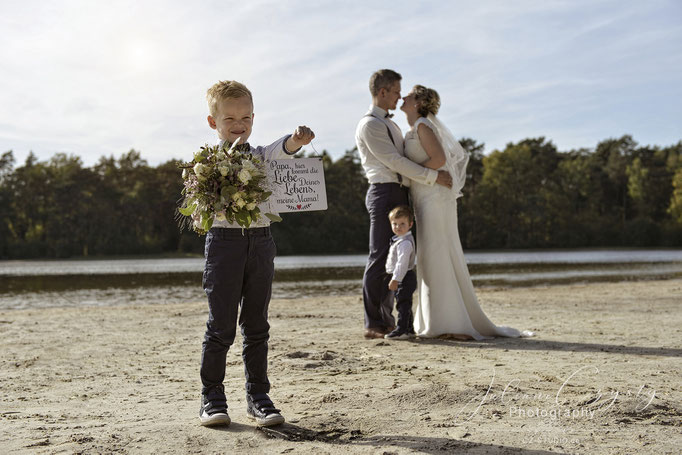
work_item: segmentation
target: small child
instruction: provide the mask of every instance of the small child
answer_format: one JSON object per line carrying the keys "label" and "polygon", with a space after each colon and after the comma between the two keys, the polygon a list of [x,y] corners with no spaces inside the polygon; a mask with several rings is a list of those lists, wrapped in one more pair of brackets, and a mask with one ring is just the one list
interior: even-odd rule
{"label": "small child", "polygon": [[412,296],[417,286],[416,275],[414,271],[415,263],[415,244],[411,229],[413,225],[414,216],[412,210],[407,205],[399,205],[388,214],[394,236],[392,237],[385,268],[387,274],[390,278],[388,288],[395,293],[396,306],[398,313],[398,323],[396,328],[391,332],[385,335],[385,339],[405,339],[414,337],[412,305]]}
{"label": "small child", "polygon": [[[201,426],[229,425],[230,421],[223,384],[226,366],[226,355],[235,338],[237,321],[243,337],[243,357],[246,381],[247,414],[259,426],[270,426],[284,423],[284,418],[268,396],[270,385],[267,375],[267,363],[269,328],[267,313],[270,299],[276,249],[270,230],[268,217],[262,216],[247,229],[216,218],[205,239],[205,268],[203,276],[203,288],[208,298],[208,321],[203,343],[200,374],[203,387],[200,414]],[[246,143],[251,133],[254,116],[252,94],[245,85],[234,81],[219,81],[206,92],[210,113],[208,120],[209,126],[216,130],[221,144],[240,139],[237,149],[247,151],[265,161],[293,155],[304,145],[309,144],[315,134],[306,126],[299,126],[294,132],[265,147],[252,147]],[[260,213],[273,212],[266,200],[260,207]]]}

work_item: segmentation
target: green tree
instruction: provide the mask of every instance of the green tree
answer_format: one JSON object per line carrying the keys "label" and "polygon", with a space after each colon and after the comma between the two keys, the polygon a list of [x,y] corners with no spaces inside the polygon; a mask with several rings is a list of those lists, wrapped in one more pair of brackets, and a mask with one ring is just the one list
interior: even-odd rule
{"label": "green tree", "polygon": [[467,165],[467,171],[465,185],[462,191],[462,196],[458,201],[458,220],[460,237],[464,248],[470,248],[476,246],[477,233],[480,232],[481,227],[485,221],[484,215],[476,203],[478,188],[483,177],[484,168],[483,163],[485,145],[483,143],[479,144],[473,138],[463,138],[459,141],[462,146],[469,154],[469,161]]}
{"label": "green tree", "polygon": [[674,174],[672,182],[673,190],[670,201],[669,205],[668,212],[671,216],[674,222],[681,226],[682,226],[682,166]]}
{"label": "green tree", "polygon": [[547,217],[546,202],[551,180],[559,162],[559,156],[555,146],[543,138],[523,140],[517,144],[508,144],[504,151],[494,151],[483,159],[484,171],[477,200],[477,206],[482,209],[486,216],[483,237],[484,243],[493,247],[521,247],[529,245],[550,246],[553,220]]}
{"label": "green tree", "polygon": [[0,259],[5,259],[9,257],[10,253],[9,249],[11,244],[15,239],[15,234],[12,229],[12,225],[11,221],[14,216],[12,198],[12,194],[10,190],[8,181],[12,174],[15,161],[12,150],[3,153],[0,157]]}

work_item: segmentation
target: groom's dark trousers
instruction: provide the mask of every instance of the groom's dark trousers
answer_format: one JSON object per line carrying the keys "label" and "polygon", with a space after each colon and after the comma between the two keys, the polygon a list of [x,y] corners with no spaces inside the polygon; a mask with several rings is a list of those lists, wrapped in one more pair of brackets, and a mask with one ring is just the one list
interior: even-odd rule
{"label": "groom's dark trousers", "polygon": [[203,287],[208,297],[209,315],[202,350],[201,369],[202,393],[207,394],[210,389],[223,383],[226,365],[226,355],[235,338],[237,321],[243,337],[243,357],[246,380],[246,392],[251,393],[268,393],[270,386],[267,375],[267,362],[269,333],[268,310],[274,273],[274,260],[276,249],[269,227],[248,229],[212,228],[206,236],[205,251],[206,262],[203,277]]}
{"label": "groom's dark trousers", "polygon": [[370,184],[366,196],[365,204],[370,216],[369,255],[363,278],[363,297],[365,313],[365,328],[372,328],[385,329],[395,326],[395,321],[392,315],[393,304],[386,277],[385,265],[390,244],[390,240],[393,235],[388,217],[389,212],[397,205],[408,205],[408,194],[406,188],[397,183],[381,183],[377,184]]}

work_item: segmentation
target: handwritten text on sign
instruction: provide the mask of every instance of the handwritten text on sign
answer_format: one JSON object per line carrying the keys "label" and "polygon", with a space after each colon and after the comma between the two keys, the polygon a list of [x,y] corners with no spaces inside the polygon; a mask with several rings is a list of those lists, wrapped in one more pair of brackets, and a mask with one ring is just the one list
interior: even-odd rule
{"label": "handwritten text on sign", "polygon": [[295,159],[272,160],[268,164],[267,170],[273,193],[270,197],[271,206],[278,212],[314,211],[327,209],[327,201],[322,158],[299,158]]}

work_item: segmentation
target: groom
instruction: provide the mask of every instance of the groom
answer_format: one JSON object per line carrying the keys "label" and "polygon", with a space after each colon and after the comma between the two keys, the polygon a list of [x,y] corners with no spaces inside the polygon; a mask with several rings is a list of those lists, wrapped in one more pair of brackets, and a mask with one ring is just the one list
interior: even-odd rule
{"label": "groom", "polygon": [[376,72],[371,76],[369,86],[372,98],[370,109],[360,121],[356,130],[356,142],[365,174],[370,184],[367,193],[365,203],[370,217],[369,256],[363,278],[363,297],[365,313],[365,338],[382,338],[394,328],[395,321],[392,315],[393,305],[386,278],[385,264],[392,234],[388,214],[396,205],[408,205],[408,193],[406,187],[411,179],[424,184],[433,185],[437,183],[451,188],[452,179],[449,173],[425,168],[411,161],[404,156],[402,131],[390,118],[388,111],[396,109],[401,96],[401,75],[389,69],[383,69]]}

